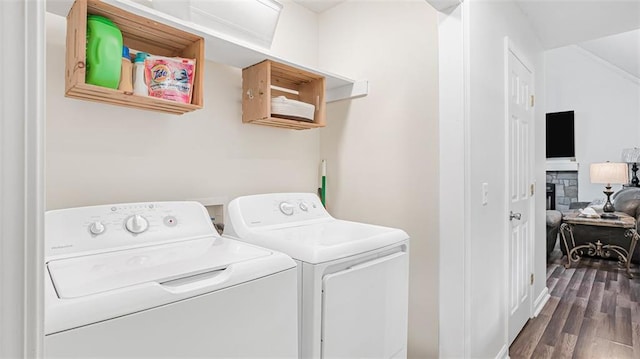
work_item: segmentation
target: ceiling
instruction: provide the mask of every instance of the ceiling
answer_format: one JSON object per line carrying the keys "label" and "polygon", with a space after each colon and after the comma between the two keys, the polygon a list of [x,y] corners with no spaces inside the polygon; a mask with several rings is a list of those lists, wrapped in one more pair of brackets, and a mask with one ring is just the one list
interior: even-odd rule
{"label": "ceiling", "polygon": [[640,79],[640,29],[640,0],[516,0],[523,11],[528,17],[544,48],[551,49],[576,44],[595,55],[633,76]]}
{"label": "ceiling", "polygon": [[634,30],[577,44],[602,59],[607,61],[624,71],[640,79],[640,30]]}
{"label": "ceiling", "polygon": [[550,49],[578,43],[602,37],[640,29],[640,1],[636,0],[515,0],[529,18],[544,48]]}
{"label": "ceiling", "polygon": [[314,12],[319,13],[323,12],[347,0],[292,0],[301,5]]}

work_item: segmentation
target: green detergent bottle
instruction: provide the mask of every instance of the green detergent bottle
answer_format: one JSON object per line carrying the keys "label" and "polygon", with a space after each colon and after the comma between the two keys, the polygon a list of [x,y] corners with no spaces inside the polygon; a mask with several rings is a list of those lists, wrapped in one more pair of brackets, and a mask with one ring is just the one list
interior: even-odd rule
{"label": "green detergent bottle", "polygon": [[121,32],[115,24],[107,18],[95,15],[88,15],[87,20],[86,73],[86,83],[110,88],[114,89],[118,88],[121,73],[123,40]]}

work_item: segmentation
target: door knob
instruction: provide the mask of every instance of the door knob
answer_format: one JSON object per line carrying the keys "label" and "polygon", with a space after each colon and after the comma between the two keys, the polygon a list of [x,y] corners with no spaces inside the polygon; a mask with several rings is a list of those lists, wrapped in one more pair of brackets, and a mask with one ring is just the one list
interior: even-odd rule
{"label": "door knob", "polygon": [[509,219],[510,221],[514,219],[519,220],[521,219],[521,213],[515,213],[512,211],[510,211]]}

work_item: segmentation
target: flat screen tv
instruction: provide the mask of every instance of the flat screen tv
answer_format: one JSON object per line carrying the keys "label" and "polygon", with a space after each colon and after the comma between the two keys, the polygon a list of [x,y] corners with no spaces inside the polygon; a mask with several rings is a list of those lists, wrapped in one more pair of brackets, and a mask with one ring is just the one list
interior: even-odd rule
{"label": "flat screen tv", "polygon": [[566,112],[546,113],[546,158],[575,158],[574,122],[574,111],[564,111]]}

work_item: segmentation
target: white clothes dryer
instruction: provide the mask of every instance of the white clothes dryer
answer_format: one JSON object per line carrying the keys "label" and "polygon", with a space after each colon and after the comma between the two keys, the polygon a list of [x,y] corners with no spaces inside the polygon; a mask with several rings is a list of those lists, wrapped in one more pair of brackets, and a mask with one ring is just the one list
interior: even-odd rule
{"label": "white clothes dryer", "polygon": [[213,227],[206,209],[197,202],[156,202],[96,206],[48,211],[45,216],[45,357],[84,358],[140,358],[177,358],[298,357],[298,349],[296,264],[291,258],[281,253],[221,237]]}
{"label": "white clothes dryer", "polygon": [[295,259],[298,265],[300,321],[300,358],[405,358],[407,339],[409,237],[403,230],[335,219],[324,208],[315,194],[307,193],[278,193],[240,197],[231,201],[228,207],[228,221],[225,231],[225,235],[247,242],[286,253]]}

